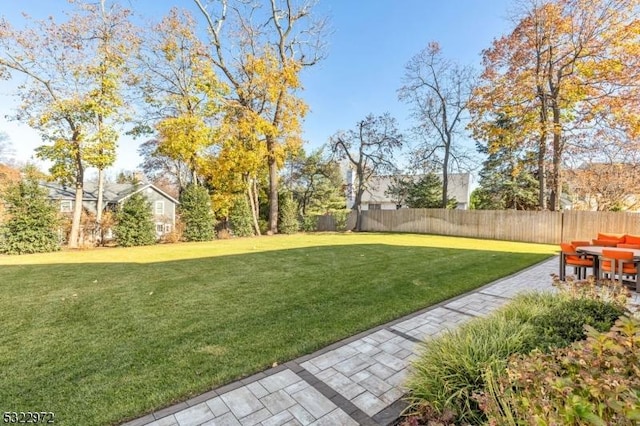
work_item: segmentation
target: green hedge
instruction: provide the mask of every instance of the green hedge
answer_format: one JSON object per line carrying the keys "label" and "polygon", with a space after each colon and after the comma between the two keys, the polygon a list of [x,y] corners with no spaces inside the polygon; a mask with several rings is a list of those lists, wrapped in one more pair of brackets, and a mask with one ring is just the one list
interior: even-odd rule
{"label": "green hedge", "polygon": [[116,223],[114,227],[114,231],[117,243],[121,246],[125,247],[149,245],[155,244],[157,240],[154,221],[150,203],[139,191],[127,198],[115,214]]}
{"label": "green hedge", "polygon": [[60,223],[57,213],[56,205],[47,198],[47,193],[34,178],[28,177],[15,184],[8,186],[0,198],[0,203],[5,202],[8,218],[5,223],[0,224],[0,253],[9,254],[23,254],[49,252],[60,250],[60,239],[56,230]]}

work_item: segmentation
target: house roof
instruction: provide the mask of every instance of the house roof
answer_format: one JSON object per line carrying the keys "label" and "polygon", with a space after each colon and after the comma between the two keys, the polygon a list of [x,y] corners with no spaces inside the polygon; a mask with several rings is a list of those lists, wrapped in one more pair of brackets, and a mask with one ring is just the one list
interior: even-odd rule
{"label": "house roof", "polygon": [[[176,204],[180,204],[178,200],[152,184],[145,184],[141,185],[132,185],[128,188],[124,188],[117,192],[113,202],[120,202],[132,195],[148,188],[151,188]],[[96,193],[97,195],[97,188]]]}
{"label": "house roof", "polygon": [[[119,203],[128,197],[147,188],[151,188],[173,202],[179,205],[179,201],[160,189],[149,183],[136,185],[127,183],[123,184],[105,183],[103,197],[104,203]],[[75,188],[63,186],[55,182],[41,182],[40,185],[48,190],[48,194],[49,198],[59,200],[75,200]],[[97,201],[98,189],[97,183],[93,182],[88,182],[84,184],[83,193],[83,201]]]}
{"label": "house roof", "polygon": [[[59,184],[54,182],[40,182],[40,186],[44,188],[48,191],[48,197],[51,199],[61,200],[70,199],[74,199],[75,197],[74,189]],[[84,194],[82,199],[88,199],[89,194]]]}

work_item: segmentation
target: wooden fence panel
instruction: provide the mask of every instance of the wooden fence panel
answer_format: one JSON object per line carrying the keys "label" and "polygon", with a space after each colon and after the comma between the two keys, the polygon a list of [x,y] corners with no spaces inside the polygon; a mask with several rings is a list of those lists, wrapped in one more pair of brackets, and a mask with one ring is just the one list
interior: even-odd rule
{"label": "wooden fence panel", "polygon": [[[371,210],[362,212],[362,230],[373,232],[399,232],[433,234],[489,239],[554,244],[575,240],[590,240],[596,237],[598,232],[640,235],[640,213],[573,211],[556,212],[542,211],[513,211],[426,209],[400,209],[398,210]],[[335,230],[335,222],[331,216],[319,216],[318,231]],[[355,212],[353,212],[348,223],[348,229],[352,229],[355,224]]]}
{"label": "wooden fence panel", "polygon": [[[317,219],[316,226],[316,230],[320,232],[333,232],[338,230],[338,224],[336,220],[333,216],[329,214],[315,216]],[[354,228],[356,224],[357,215],[355,211],[350,211],[346,219],[345,229],[350,230]]]}
{"label": "wooden fence panel", "polygon": [[362,230],[376,232],[400,232],[423,233],[479,238],[555,244],[560,241],[562,236],[562,212],[500,211],[427,209],[401,209],[399,210],[379,210],[363,212],[363,219]]}
{"label": "wooden fence panel", "polygon": [[336,222],[333,216],[329,215],[321,215],[317,217],[317,231],[323,232],[330,231],[336,231],[337,225],[336,227]]}
{"label": "wooden fence panel", "polygon": [[570,211],[564,212],[562,241],[583,240],[590,240],[596,238],[598,232],[608,233],[640,235],[640,217],[639,213],[619,212]]}

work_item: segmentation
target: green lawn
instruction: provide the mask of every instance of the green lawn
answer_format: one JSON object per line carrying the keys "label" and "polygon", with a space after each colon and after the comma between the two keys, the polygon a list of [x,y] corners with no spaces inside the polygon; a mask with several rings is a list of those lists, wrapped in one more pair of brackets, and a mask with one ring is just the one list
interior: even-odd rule
{"label": "green lawn", "polygon": [[554,252],[555,246],[419,235],[366,233],[362,234],[319,234],[269,237],[134,248],[102,249],[0,258],[0,411],[53,411],[60,425],[104,425],[118,423],[163,407],[317,349],[374,326],[460,294],[545,259]]}

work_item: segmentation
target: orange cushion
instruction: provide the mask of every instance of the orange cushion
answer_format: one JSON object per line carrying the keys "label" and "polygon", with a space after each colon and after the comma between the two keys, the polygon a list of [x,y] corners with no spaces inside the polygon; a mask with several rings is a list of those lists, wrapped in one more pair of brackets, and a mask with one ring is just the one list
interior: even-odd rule
{"label": "orange cushion", "polygon": [[625,234],[625,243],[629,244],[633,244],[640,245],[640,236],[636,235],[627,234],[626,236]]}
{"label": "orange cushion", "polygon": [[575,248],[572,244],[566,243],[561,243],[560,246],[561,246],[561,250],[564,255],[572,255],[577,256],[578,254],[575,249]]}
{"label": "orange cushion", "polygon": [[618,242],[614,240],[607,240],[593,239],[592,242],[594,246],[614,247],[618,244]]}
{"label": "orange cushion", "polygon": [[593,260],[589,259],[582,258],[578,256],[568,255],[570,256],[566,256],[565,260],[567,265],[586,266],[590,267],[593,266]]}
{"label": "orange cushion", "polygon": [[598,240],[605,240],[614,241],[617,243],[624,243],[625,241],[625,235],[623,234],[616,234],[598,233],[597,241]]}
{"label": "orange cushion", "polygon": [[638,249],[640,249],[640,244],[618,243],[617,246],[619,248]]}
{"label": "orange cushion", "polygon": [[580,240],[578,241],[571,241],[571,245],[575,247],[586,246],[590,246],[592,242],[584,240]]}

